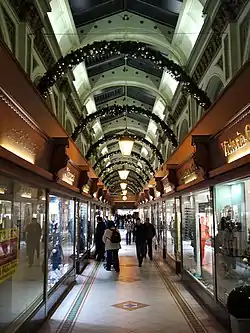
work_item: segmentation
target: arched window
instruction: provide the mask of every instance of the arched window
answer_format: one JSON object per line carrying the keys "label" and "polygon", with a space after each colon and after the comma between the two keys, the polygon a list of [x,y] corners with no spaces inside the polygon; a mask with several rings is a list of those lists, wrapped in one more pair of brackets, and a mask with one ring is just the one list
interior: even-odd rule
{"label": "arched window", "polygon": [[206,89],[206,92],[212,103],[215,101],[224,88],[224,85],[221,79],[216,75],[210,79],[210,80]]}
{"label": "arched window", "polygon": [[67,119],[66,124],[66,130],[70,136],[73,132],[73,127],[69,119]]}
{"label": "arched window", "polygon": [[185,137],[188,133],[188,123],[187,119],[184,119],[180,127],[179,136],[179,143],[181,143],[184,139]]}

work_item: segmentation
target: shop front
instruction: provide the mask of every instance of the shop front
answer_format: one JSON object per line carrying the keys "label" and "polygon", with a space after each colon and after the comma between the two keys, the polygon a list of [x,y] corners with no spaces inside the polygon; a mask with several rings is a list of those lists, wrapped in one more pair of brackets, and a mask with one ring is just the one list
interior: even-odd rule
{"label": "shop front", "polygon": [[63,132],[65,137],[50,138],[40,127],[5,90],[1,88],[0,95],[0,243],[0,306],[1,310],[0,331],[4,333],[15,332],[26,332],[39,326],[74,284],[77,264],[88,252],[87,236],[88,232],[88,208],[90,204],[91,196],[82,190],[88,181],[87,173],[89,166],[81,156],[74,144],[67,138],[66,134],[54,118],[50,119],[50,113],[45,107],[44,116],[49,123],[54,122],[54,129]]}

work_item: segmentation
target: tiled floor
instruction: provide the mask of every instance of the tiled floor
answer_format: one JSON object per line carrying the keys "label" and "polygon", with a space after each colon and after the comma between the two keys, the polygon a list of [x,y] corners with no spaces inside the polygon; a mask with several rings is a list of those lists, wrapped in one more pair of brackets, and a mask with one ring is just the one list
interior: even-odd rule
{"label": "tiled floor", "polygon": [[49,332],[54,333],[129,333],[150,333],[154,332],[169,333],[175,332],[180,333],[224,333],[222,329],[197,303],[178,280],[176,276],[163,264],[146,260],[141,268],[138,267],[135,255],[135,246],[123,246],[120,255],[121,271],[119,275],[115,272],[107,272],[102,265],[91,264],[78,279],[78,283],[51,318],[44,326],[39,333]]}

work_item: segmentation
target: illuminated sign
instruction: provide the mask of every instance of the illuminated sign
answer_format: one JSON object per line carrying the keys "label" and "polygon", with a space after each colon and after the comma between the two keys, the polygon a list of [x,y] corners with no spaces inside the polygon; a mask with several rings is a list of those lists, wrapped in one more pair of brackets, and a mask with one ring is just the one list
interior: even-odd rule
{"label": "illuminated sign", "polygon": [[186,168],[181,174],[181,178],[180,176],[181,181],[185,184],[189,183],[197,179],[197,171],[198,169],[196,165],[195,164],[191,164],[190,167]]}
{"label": "illuminated sign", "polygon": [[82,188],[82,192],[88,194],[90,190],[90,186],[87,184]]}
{"label": "illuminated sign", "polygon": [[62,177],[62,181],[63,181],[69,184],[69,185],[73,185],[75,180],[75,176],[76,178],[75,174],[74,174],[70,171],[69,167],[66,167],[66,171],[63,173]]}
{"label": "illuminated sign", "polygon": [[236,137],[223,141],[221,144],[225,157],[227,157],[228,161],[228,163],[230,163],[240,158],[249,154],[250,152],[250,124],[246,124],[244,129],[244,133],[238,132],[236,132]]}

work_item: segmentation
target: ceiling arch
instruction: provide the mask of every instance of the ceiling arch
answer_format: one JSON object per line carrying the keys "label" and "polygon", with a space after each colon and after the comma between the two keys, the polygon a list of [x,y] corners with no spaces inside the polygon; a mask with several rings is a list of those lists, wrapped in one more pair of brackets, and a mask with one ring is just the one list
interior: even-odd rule
{"label": "ceiling arch", "polygon": [[94,113],[82,118],[79,125],[75,129],[71,139],[75,140],[82,130],[86,127],[88,123],[99,118],[104,118],[108,116],[113,117],[118,116],[124,116],[128,115],[132,113],[138,114],[142,114],[155,121],[156,125],[159,125],[164,132],[175,147],[177,146],[177,140],[175,135],[171,128],[155,114],[148,110],[138,107],[125,105],[123,106],[114,105],[110,107],[103,108]]}
{"label": "ceiling arch", "polygon": [[[130,175],[125,182],[135,184],[137,188],[141,188],[145,185],[146,181],[140,179],[140,177],[138,180],[138,174],[135,173],[135,177],[133,174],[130,174]],[[112,172],[108,175],[110,176],[105,179],[103,179],[103,182],[108,186],[117,180],[117,181],[121,183],[122,182],[118,174],[117,170],[116,170]],[[111,176],[111,180],[110,178]]]}
{"label": "ceiling arch", "polygon": [[[128,169],[130,172],[128,177],[127,180],[123,180],[125,181],[129,181],[130,179],[130,178],[139,183],[144,185],[144,184],[151,178],[145,175],[147,177],[143,178],[140,174],[140,173],[135,170],[133,170],[130,166]],[[120,179],[118,172],[119,171],[123,170],[124,169],[120,166],[116,169],[112,169],[112,171],[104,177],[103,177],[102,181],[105,183],[110,181],[110,177],[114,178],[114,174],[118,174],[117,175]]]}
{"label": "ceiling arch", "polygon": [[[118,156],[119,155],[121,155],[121,151],[119,150],[115,150],[117,151],[110,152],[100,157],[96,162],[93,167],[95,170],[99,164],[104,160],[108,158],[114,158]],[[134,157],[138,162],[142,162],[146,164],[149,168],[152,173],[154,173],[154,171],[151,165],[148,160],[139,154],[135,152],[132,151],[131,156],[132,157]]]}
{"label": "ceiling arch", "polygon": [[[139,192],[141,190],[134,185],[135,184],[130,183],[128,184],[126,189],[131,191],[131,192],[135,194]],[[111,190],[118,190],[118,192],[121,192],[122,191],[120,185],[120,180],[115,180],[117,181],[114,181],[112,185],[109,187],[113,189]]]}
{"label": "ceiling arch", "polygon": [[[88,151],[86,155],[87,160],[93,153],[97,148],[97,147],[106,142],[112,140],[119,140],[119,139],[124,136],[121,134],[108,134],[103,138],[94,143]],[[131,135],[130,133],[130,137],[134,139],[136,141],[142,142],[146,145],[150,147],[152,151],[154,151],[161,164],[164,162],[162,155],[155,145],[154,145],[146,139],[144,137],[140,137],[136,135]]]}
{"label": "ceiling arch", "polygon": [[125,79],[121,77],[118,79],[112,79],[112,81],[109,79],[105,81],[95,85],[90,91],[87,91],[85,95],[80,96],[81,101],[85,104],[89,98],[89,97],[99,93],[103,90],[107,88],[123,86],[141,88],[148,91],[156,97],[160,97],[161,98],[168,104],[170,103],[170,100],[166,93],[159,91],[157,87],[152,84],[151,86],[148,82],[147,82],[138,78],[134,79],[130,78],[131,79]]}
{"label": "ceiling arch", "polygon": [[141,173],[148,174],[149,178],[150,176],[150,172],[148,169],[144,169],[139,165],[132,160],[130,161],[117,161],[112,163],[112,162],[107,166],[104,168],[100,168],[101,170],[99,174],[98,173],[98,177],[102,177],[103,174],[105,176],[106,173],[110,171],[110,169],[114,169],[112,168],[118,166],[126,167],[126,170],[130,171],[129,170],[127,166],[132,167],[136,168],[134,169],[139,169]]}

